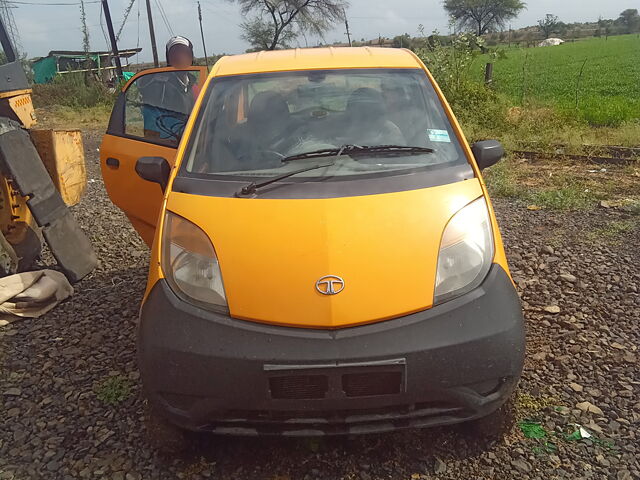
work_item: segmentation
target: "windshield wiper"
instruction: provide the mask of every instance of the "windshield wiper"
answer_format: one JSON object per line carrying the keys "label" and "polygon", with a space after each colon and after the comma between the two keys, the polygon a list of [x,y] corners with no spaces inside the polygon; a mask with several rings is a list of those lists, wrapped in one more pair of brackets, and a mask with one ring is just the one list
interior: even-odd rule
{"label": "windshield wiper", "polygon": [[362,146],[356,145],[344,145],[338,148],[318,150],[291,155],[283,158],[281,162],[287,162],[306,159],[324,157],[339,156],[346,154],[351,156],[364,154],[369,155],[412,155],[430,153],[434,153],[433,149],[427,147],[390,145]]}
{"label": "windshield wiper", "polygon": [[244,186],[236,192],[236,196],[246,196],[254,194],[259,189],[271,184],[295,175],[309,171],[332,166],[336,163],[331,162],[312,166],[286,173],[273,177],[258,183],[252,182]]}

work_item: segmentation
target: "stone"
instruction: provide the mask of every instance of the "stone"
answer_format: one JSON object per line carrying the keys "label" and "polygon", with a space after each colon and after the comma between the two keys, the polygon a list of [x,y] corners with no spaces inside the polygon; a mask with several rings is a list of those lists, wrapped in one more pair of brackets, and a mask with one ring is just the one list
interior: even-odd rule
{"label": "stone", "polygon": [[621,470],[619,471],[618,472],[616,478],[618,480],[633,480],[633,478],[628,470]]}
{"label": "stone", "polygon": [[434,470],[436,474],[442,474],[446,473],[447,467],[446,468],[446,463],[438,457],[435,457]]}
{"label": "stone", "polygon": [[577,279],[574,275],[568,274],[561,274],[560,277],[562,280],[570,283],[574,283],[578,280]]}
{"label": "stone", "polygon": [[593,413],[599,416],[603,416],[604,415],[602,410],[598,407],[587,401],[576,404],[576,408],[577,408],[584,412]]}
{"label": "stone", "polygon": [[573,391],[577,392],[581,392],[583,391],[583,387],[580,385],[576,383],[570,383],[569,386]]}
{"label": "stone", "polygon": [[7,396],[20,396],[21,394],[21,389],[19,388],[13,387],[4,391],[4,395]]}
{"label": "stone", "polygon": [[556,305],[549,305],[551,306],[546,306],[544,307],[544,311],[548,313],[555,314],[560,313],[560,307]]}
{"label": "stone", "polygon": [[594,431],[601,434],[603,433],[603,429],[597,424],[592,420],[586,425],[585,425],[587,429]]}
{"label": "stone", "polygon": [[525,460],[521,458],[514,460],[511,461],[511,465],[513,466],[522,472],[529,473],[532,469],[530,463]]}

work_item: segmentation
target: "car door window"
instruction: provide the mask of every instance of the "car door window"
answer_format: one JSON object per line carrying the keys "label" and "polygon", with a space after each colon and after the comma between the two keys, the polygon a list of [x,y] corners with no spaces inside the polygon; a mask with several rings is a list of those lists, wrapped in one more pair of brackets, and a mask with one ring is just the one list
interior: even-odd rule
{"label": "car door window", "polygon": [[199,71],[165,71],[163,72],[140,76],[129,86],[126,92],[125,107],[125,134],[130,137],[134,137],[169,146],[176,146],[180,141],[185,125],[199,92]]}

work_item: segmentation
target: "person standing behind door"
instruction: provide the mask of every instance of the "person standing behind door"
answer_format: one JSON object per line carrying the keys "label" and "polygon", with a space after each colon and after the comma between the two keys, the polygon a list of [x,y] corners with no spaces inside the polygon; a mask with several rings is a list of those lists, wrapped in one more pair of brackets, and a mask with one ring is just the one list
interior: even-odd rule
{"label": "person standing behind door", "polygon": [[145,137],[161,139],[165,142],[177,145],[183,132],[186,121],[194,105],[199,92],[196,78],[190,71],[184,70],[192,66],[194,58],[192,44],[186,37],[174,36],[169,39],[166,45],[166,54],[167,66],[177,70],[150,74],[147,81],[141,79],[140,86],[143,102],[142,112],[144,120]]}

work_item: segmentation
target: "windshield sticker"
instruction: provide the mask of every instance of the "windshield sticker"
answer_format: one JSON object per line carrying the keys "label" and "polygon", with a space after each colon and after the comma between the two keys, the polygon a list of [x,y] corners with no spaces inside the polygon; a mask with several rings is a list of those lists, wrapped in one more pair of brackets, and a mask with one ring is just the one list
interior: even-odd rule
{"label": "windshield sticker", "polygon": [[442,142],[451,143],[451,142],[448,131],[444,130],[433,129],[429,129],[428,132],[429,137],[430,141],[435,142]]}

